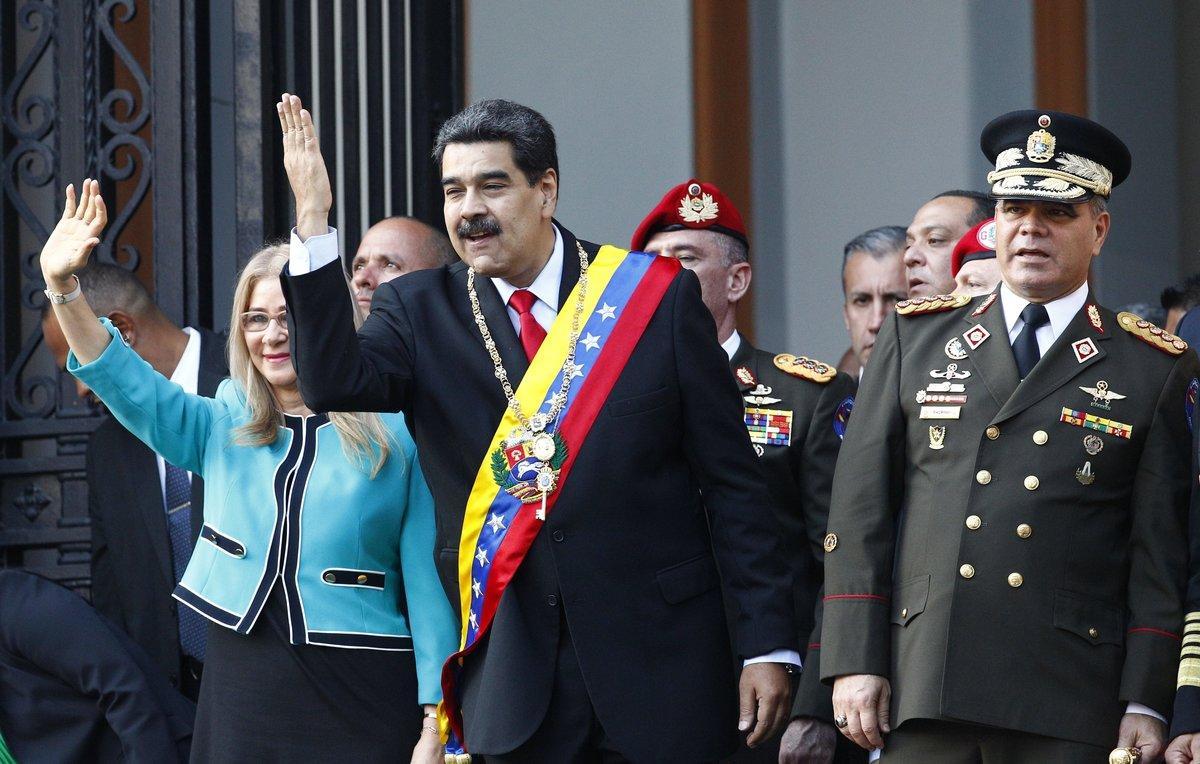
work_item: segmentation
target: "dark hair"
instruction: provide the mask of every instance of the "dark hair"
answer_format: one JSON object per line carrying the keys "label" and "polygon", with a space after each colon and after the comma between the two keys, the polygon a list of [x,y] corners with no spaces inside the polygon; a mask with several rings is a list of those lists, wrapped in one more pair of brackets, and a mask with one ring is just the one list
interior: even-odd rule
{"label": "dark hair", "polygon": [[97,316],[106,316],[115,311],[120,311],[135,317],[144,315],[151,311],[159,311],[147,290],[133,272],[121,266],[93,261],[76,273],[89,305]]}
{"label": "dark hair", "polygon": [[863,252],[878,260],[903,251],[906,245],[906,231],[904,227],[892,225],[873,228],[857,236],[845,245],[843,252],[843,271],[850,256],[856,253]]}
{"label": "dark hair", "polygon": [[1162,291],[1160,298],[1161,305],[1164,310],[1179,309],[1188,310],[1200,304],[1200,273],[1196,273],[1185,278],[1182,282],[1168,287]]}
{"label": "dark hair", "polygon": [[529,185],[533,186],[549,170],[559,171],[555,137],[552,126],[539,112],[508,100],[492,99],[474,103],[453,116],[444,123],[438,133],[432,153],[433,158],[440,168],[446,146],[453,143],[507,142],[511,147],[515,163],[525,176]]}
{"label": "dark hair", "polygon": [[938,194],[930,200],[946,197],[954,197],[967,199],[973,203],[972,209],[968,216],[968,228],[972,227],[995,215],[995,202],[986,194],[981,192],[968,190],[950,190]]}

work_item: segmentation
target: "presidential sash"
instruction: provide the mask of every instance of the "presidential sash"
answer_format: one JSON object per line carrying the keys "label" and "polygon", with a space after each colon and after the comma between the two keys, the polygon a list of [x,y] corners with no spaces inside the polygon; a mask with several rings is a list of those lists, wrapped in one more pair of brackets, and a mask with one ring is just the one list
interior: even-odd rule
{"label": "presidential sash", "polygon": [[[567,369],[572,317],[569,310],[561,310],[514,394],[523,411],[549,412],[566,373],[574,377],[558,422],[548,425],[554,442],[544,443],[522,428],[511,406],[507,408],[492,438],[468,498],[458,553],[461,628],[460,649],[445,662],[442,674],[443,701],[439,707],[439,722],[449,761],[467,760],[456,681],[462,662],[486,634],[502,596],[544,522],[541,518],[553,507],[595,419],[680,266],[677,260],[603,246],[587,271],[587,287],[581,315],[586,318],[581,327],[573,366]],[[579,291],[578,283],[562,306],[574,305]],[[538,481],[538,476],[552,471],[554,480]],[[538,487],[553,486],[547,494]]]}

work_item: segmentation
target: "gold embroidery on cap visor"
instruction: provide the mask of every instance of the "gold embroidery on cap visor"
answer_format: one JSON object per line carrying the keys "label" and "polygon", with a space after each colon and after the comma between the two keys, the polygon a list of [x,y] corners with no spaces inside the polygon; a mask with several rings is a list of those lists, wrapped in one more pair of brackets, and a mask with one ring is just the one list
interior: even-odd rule
{"label": "gold embroidery on cap visor", "polygon": [[1000,197],[1016,194],[1051,199],[1076,199],[1090,192],[1107,198],[1112,190],[1112,173],[1102,165],[1090,159],[1068,152],[1061,152],[1053,157],[1059,168],[1036,166],[1013,166],[1015,158],[1010,149],[1000,153],[997,159],[996,169],[987,175],[987,181],[992,184],[992,193]]}

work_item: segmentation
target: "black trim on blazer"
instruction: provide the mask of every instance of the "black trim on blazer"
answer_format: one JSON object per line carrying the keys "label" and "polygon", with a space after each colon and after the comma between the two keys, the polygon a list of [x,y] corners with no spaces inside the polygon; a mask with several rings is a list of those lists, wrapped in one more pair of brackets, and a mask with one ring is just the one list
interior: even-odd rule
{"label": "black trim on blazer", "polygon": [[376,649],[402,651],[411,651],[413,647],[411,636],[384,635],[375,635],[329,632],[312,632],[308,635],[310,644],[320,644],[338,647]]}
{"label": "black trim on blazer", "polygon": [[290,641],[294,644],[303,644],[307,642],[307,629],[298,582],[301,540],[302,534],[301,518],[305,491],[314,466],[317,447],[317,434],[320,427],[328,423],[328,417],[322,414],[305,417],[285,415],[286,426],[302,429],[302,447],[299,461],[295,470],[289,477],[285,495],[285,512],[284,551],[281,576],[288,616]]}
{"label": "black trim on blazer", "polygon": [[323,571],[321,578],[325,584],[333,586],[348,586],[384,590],[386,574],[381,572],[352,569],[345,569],[331,568]]}
{"label": "black trim on blazer", "polygon": [[173,595],[176,599],[208,618],[219,623],[232,628],[238,625],[239,617],[235,614],[225,610],[201,598],[181,585],[175,588]]}
{"label": "black trim on blazer", "polygon": [[217,531],[206,523],[202,527],[200,538],[211,543],[221,551],[233,557],[241,559],[245,557],[246,550],[244,544]]}

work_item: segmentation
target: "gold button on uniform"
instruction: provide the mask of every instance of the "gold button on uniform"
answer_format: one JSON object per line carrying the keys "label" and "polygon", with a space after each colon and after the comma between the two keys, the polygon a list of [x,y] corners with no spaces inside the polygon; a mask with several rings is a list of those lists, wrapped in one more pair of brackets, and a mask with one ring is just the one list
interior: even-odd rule
{"label": "gold button on uniform", "polygon": [[1037,476],[1031,475],[1025,478],[1024,483],[1024,487],[1028,490],[1032,491],[1038,489],[1040,482]]}
{"label": "gold button on uniform", "polygon": [[1033,434],[1032,438],[1035,444],[1039,445],[1045,445],[1048,440],[1048,434],[1043,430],[1038,430]]}
{"label": "gold button on uniform", "polygon": [[908,613],[908,612],[907,608],[903,608],[900,613],[900,617],[902,618],[906,618]]}
{"label": "gold button on uniform", "polygon": [[975,570],[973,566],[969,564],[963,564],[959,570],[960,575],[965,579],[971,579],[975,574]]}
{"label": "gold button on uniform", "polygon": [[982,523],[981,518],[976,515],[971,515],[965,520],[966,527],[971,530],[976,530],[980,528]]}
{"label": "gold button on uniform", "polygon": [[330,583],[335,583],[337,577],[331,572],[329,572],[324,574],[323,578],[325,582]]}
{"label": "gold button on uniform", "polygon": [[1099,633],[1097,629],[1093,627],[1088,630],[1089,636],[1093,639],[1098,639]]}
{"label": "gold button on uniform", "polygon": [[363,574],[359,574],[356,579],[358,584],[365,584],[368,579],[367,575]]}
{"label": "gold button on uniform", "polygon": [[1014,572],[1009,574],[1008,579],[1008,583],[1010,587],[1017,588],[1023,584],[1023,577],[1020,573]]}
{"label": "gold button on uniform", "polygon": [[992,477],[991,473],[987,470],[981,470],[976,473],[976,482],[982,485],[986,485],[991,482]]}
{"label": "gold button on uniform", "polygon": [[991,440],[995,440],[999,438],[1000,434],[1000,430],[996,425],[991,425],[986,428],[985,433],[987,438]]}
{"label": "gold button on uniform", "polygon": [[838,537],[835,533],[829,532],[825,537],[823,543],[823,548],[826,553],[830,553],[836,549],[838,544]]}
{"label": "gold button on uniform", "polygon": [[1016,532],[1018,536],[1023,539],[1027,539],[1031,537],[1032,533],[1032,527],[1025,523],[1018,525]]}

